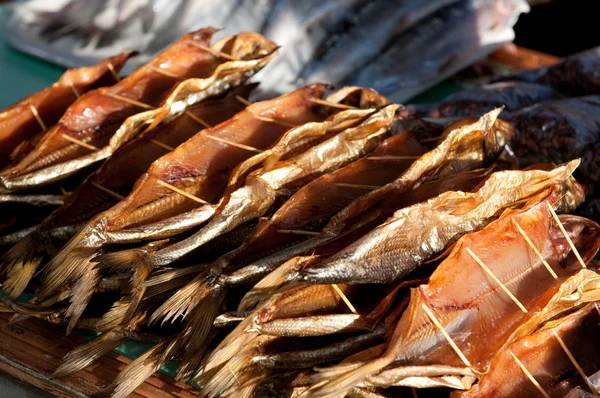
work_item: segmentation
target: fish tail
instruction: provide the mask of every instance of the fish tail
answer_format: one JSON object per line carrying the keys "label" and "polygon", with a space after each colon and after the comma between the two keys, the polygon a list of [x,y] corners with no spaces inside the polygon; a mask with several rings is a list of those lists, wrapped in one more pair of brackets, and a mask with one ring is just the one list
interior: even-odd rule
{"label": "fish tail", "polygon": [[166,340],[151,348],[142,355],[127,365],[118,375],[114,382],[105,390],[105,394],[115,398],[126,398],[140,385],[163,365],[173,358],[175,353],[173,349],[172,340]]}
{"label": "fish tail", "polygon": [[41,285],[35,295],[41,299],[49,297],[68,281],[72,281],[85,275],[87,270],[90,266],[90,259],[94,257],[95,252],[103,245],[97,238],[92,241],[92,235],[89,228],[85,228],[68,241],[62,250],[51,259],[46,266],[44,278],[42,278]]}
{"label": "fish tail", "polygon": [[207,284],[200,288],[199,292],[202,296],[192,315],[189,318],[184,330],[185,344],[183,351],[182,364],[177,372],[177,379],[182,380],[187,380],[198,369],[204,353],[208,346],[207,339],[212,328],[213,322],[218,315],[226,296],[226,290],[223,286],[214,284],[211,286]]}
{"label": "fish tail", "polygon": [[86,367],[107,353],[111,351],[126,341],[127,341],[127,334],[120,330],[114,330],[103,334],[84,344],[80,345],[68,353],[63,359],[61,364],[52,375],[53,378],[59,378],[76,372]]}
{"label": "fish tail", "polygon": [[3,257],[0,267],[0,272],[6,276],[3,286],[5,294],[12,299],[17,299],[24,291],[35,274],[39,267],[46,257],[48,248],[47,243],[44,238],[40,233],[31,233],[21,240],[7,251]]}
{"label": "fish tail", "polygon": [[[365,379],[366,377],[379,371],[394,361],[390,356],[384,356],[369,362],[367,362],[358,367],[340,364],[343,368],[336,377],[332,378],[328,376],[322,376],[321,381],[316,383],[302,394],[302,397],[337,398],[343,398],[348,392],[352,388]],[[329,371],[324,372],[324,375],[335,373],[335,367],[331,367]],[[352,370],[345,371],[348,367]]]}
{"label": "fish tail", "polygon": [[262,377],[265,373],[252,361],[255,356],[260,354],[261,341],[262,336],[254,335],[251,341],[247,341],[244,348],[235,355],[208,380],[203,386],[203,390],[206,391],[206,396],[212,398],[231,395],[237,397],[242,394],[251,394],[262,381]]}
{"label": "fish tail", "polygon": [[65,318],[70,318],[67,327],[66,333],[69,334],[76,325],[88,304],[100,280],[100,270],[96,268],[93,268],[89,270],[78,279],[73,288],[70,301],[70,305],[65,313]]}
{"label": "fish tail", "polygon": [[285,262],[258,282],[255,286],[246,293],[240,302],[237,309],[238,313],[243,313],[249,310],[271,296],[276,292],[284,285],[288,284],[289,287],[294,286],[293,282],[295,281],[297,272],[304,263],[304,257],[295,257]]}
{"label": "fish tail", "polygon": [[106,332],[118,327],[123,324],[123,321],[130,305],[130,296],[124,296],[114,303],[108,311],[101,317],[96,325],[95,329],[100,332]]}

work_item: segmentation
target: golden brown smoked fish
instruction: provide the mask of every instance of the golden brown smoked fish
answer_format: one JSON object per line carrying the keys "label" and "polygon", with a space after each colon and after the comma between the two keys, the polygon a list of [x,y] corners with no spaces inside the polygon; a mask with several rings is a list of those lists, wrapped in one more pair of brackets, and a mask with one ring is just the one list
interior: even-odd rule
{"label": "golden brown smoked fish", "polygon": [[[322,120],[326,116],[318,105],[311,101],[322,96],[327,89],[325,85],[315,84],[278,98],[253,104],[227,121],[197,134],[173,151],[155,161],[136,184],[131,194],[110,209],[98,215],[49,262],[46,275],[38,292],[39,297],[46,297],[59,290],[68,289],[66,283],[77,282],[86,286],[85,291],[90,293],[97,277],[89,261],[107,241],[106,232],[119,230],[148,223],[180,213],[201,205],[197,201],[181,194],[164,185],[166,183],[192,195],[205,203],[217,202],[226,185],[229,172],[240,162],[250,157],[253,152],[239,145],[264,150],[288,130],[290,125],[298,125],[317,120]],[[86,301],[86,297],[82,295],[73,299]]]}
{"label": "golden brown smoked fish", "polygon": [[[49,87],[37,92],[6,108],[0,112],[0,156],[7,156],[21,143],[32,138],[37,134],[50,127],[58,121],[65,111],[77,98],[90,90],[104,86],[110,86],[116,82],[114,74],[118,73],[128,58],[135,54],[131,52],[126,52],[108,58],[93,66],[67,70],[58,81]],[[0,165],[4,162],[0,161]]]}
{"label": "golden brown smoked fish", "polygon": [[[207,49],[216,30],[211,27],[184,35],[179,41],[152,60],[113,86],[92,91],[80,97],[65,113],[56,125],[46,133],[33,151],[26,156],[17,164],[0,174],[0,182],[7,188],[13,190],[26,189],[51,183],[70,175],[86,166],[110,155],[110,151],[102,150],[107,147],[112,150],[131,137],[123,130],[118,134],[120,126],[131,116],[146,109],[158,106],[175,86],[182,80],[192,78],[208,78],[224,62]],[[254,44],[256,48],[250,48],[250,53],[240,54],[251,59],[264,56],[263,52],[272,52],[273,44],[259,35],[243,34],[217,43],[223,45],[233,41],[239,48],[232,50],[245,51],[250,44]]]}
{"label": "golden brown smoked fish", "polygon": [[85,223],[93,216],[117,203],[120,195],[128,194],[136,180],[146,171],[153,161],[191,137],[202,127],[195,119],[197,118],[211,125],[216,125],[228,119],[246,107],[237,97],[247,99],[253,86],[243,86],[233,90],[225,98],[203,102],[188,108],[187,112],[167,123],[127,143],[102,165],[100,169],[86,179],[80,187],[69,196],[65,204],[50,215],[36,230],[20,239],[18,243],[3,256],[2,271],[6,273],[7,277],[3,284],[5,291],[13,298],[20,296],[40,264],[47,256],[55,253],[53,234],[58,234],[61,239],[57,239],[56,243],[64,242],[66,229],[76,232],[81,223]]}
{"label": "golden brown smoked fish", "polygon": [[[452,366],[480,374],[485,373],[494,355],[521,325],[547,311],[546,306],[554,301],[555,294],[564,295],[571,292],[561,292],[562,285],[583,272],[592,272],[582,268],[582,263],[574,256],[565,236],[553,218],[550,207],[557,204],[561,191],[555,187],[544,189],[527,204],[523,210],[511,210],[482,230],[462,237],[447,258],[434,272],[428,284],[412,290],[410,305],[399,321],[384,352],[378,358],[343,369],[326,371],[318,378],[329,379],[326,383],[312,387],[306,395],[317,397],[342,397],[349,389],[362,381],[375,385],[391,386],[410,376],[415,376],[413,366],[431,366],[429,374],[423,372],[419,376],[443,376],[437,365]],[[592,259],[600,246],[600,226],[591,220],[574,216],[566,216],[559,219],[582,258],[584,265]],[[433,323],[434,316],[461,351],[454,350]],[[527,236],[546,264],[536,254],[523,235]],[[509,290],[503,290],[490,275],[494,275]],[[574,291],[580,286],[571,286]]]}

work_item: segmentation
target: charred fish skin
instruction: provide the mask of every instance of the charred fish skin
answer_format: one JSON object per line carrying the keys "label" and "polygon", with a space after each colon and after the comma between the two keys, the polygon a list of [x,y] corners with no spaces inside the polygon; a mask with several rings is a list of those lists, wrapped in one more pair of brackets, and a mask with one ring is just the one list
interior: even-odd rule
{"label": "charred fish skin", "polygon": [[34,137],[34,135],[55,124],[67,109],[78,97],[91,90],[116,83],[114,73],[118,73],[128,59],[135,54],[131,52],[125,52],[118,55],[110,57],[93,66],[67,70],[58,81],[49,87],[25,98],[0,112],[0,155],[7,155],[24,142]]}
{"label": "charred fish skin", "polygon": [[87,93],[78,98],[67,110],[56,125],[47,133],[34,150],[16,165],[4,171],[0,177],[0,182],[9,189],[19,189],[18,184],[10,182],[17,177],[88,154],[91,150],[68,140],[65,136],[71,137],[97,148],[105,146],[123,121],[128,117],[143,110],[136,102],[154,106],[158,105],[165,94],[183,78],[198,76],[202,77],[210,75],[220,62],[210,53],[193,45],[197,42],[207,47],[216,29],[208,28],[186,35],[178,42],[147,64],[109,88],[101,88]]}

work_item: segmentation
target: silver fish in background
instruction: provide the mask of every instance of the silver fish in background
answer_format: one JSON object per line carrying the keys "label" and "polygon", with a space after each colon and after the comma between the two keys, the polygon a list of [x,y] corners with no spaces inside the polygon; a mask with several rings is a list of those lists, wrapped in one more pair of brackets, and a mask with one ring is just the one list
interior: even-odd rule
{"label": "silver fish in background", "polygon": [[491,52],[505,42],[513,40],[514,34],[512,28],[521,12],[527,12],[529,8],[525,1],[517,0],[463,0],[455,4],[445,7],[424,19],[408,31],[394,38],[377,58],[345,80],[343,84],[364,85],[371,87],[396,102],[402,102],[420,93]]}

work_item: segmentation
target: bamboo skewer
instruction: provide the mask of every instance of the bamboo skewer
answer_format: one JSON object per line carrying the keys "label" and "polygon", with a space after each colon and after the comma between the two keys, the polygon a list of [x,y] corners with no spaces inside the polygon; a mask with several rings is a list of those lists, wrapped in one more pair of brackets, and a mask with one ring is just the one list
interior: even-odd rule
{"label": "bamboo skewer", "polygon": [[90,144],[84,142],[76,138],[70,136],[66,134],[62,134],[62,137],[73,143],[81,146],[92,151],[96,151],[100,149]]}
{"label": "bamboo skewer", "polygon": [[77,98],[81,97],[80,96],[80,94],[75,87],[71,84],[70,83],[70,87],[72,91],[76,97]]}
{"label": "bamboo skewer", "polygon": [[381,188],[380,186],[361,184],[360,184],[340,183],[336,183],[333,185],[341,187],[355,188],[360,189],[373,190]]}
{"label": "bamboo skewer", "polygon": [[121,80],[116,71],[113,65],[109,62],[107,65],[108,70],[109,70],[116,82],[118,82]]}
{"label": "bamboo skewer", "polygon": [[411,390],[413,398],[418,398],[417,392],[415,388],[413,387],[412,386]]}
{"label": "bamboo skewer", "polygon": [[562,339],[557,332],[553,329],[550,330],[571,362],[585,382],[590,390],[592,391],[595,396],[599,396],[598,392],[593,386],[585,374],[583,370],[574,357]]}
{"label": "bamboo skewer", "polygon": [[568,234],[564,228],[558,216],[548,201],[546,201],[546,205],[547,205],[551,213],[559,228],[563,234],[574,254],[583,268],[587,268],[586,265]]}
{"label": "bamboo skewer", "polygon": [[434,314],[426,304],[422,302],[422,307],[425,312],[429,318],[434,324],[442,334],[447,341],[465,365],[470,368],[472,366],[466,357],[459,348],[444,328]]}
{"label": "bamboo skewer", "polygon": [[331,102],[317,98],[312,98],[308,101],[313,102],[313,103],[330,107],[335,108],[347,110],[352,109],[356,109],[358,108],[350,105],[349,105],[338,103]]}
{"label": "bamboo skewer", "polygon": [[262,153],[263,151],[259,149],[242,144],[236,143],[232,141],[217,137],[212,135],[206,134],[204,134],[205,137],[213,140],[219,142],[229,145],[237,147],[241,149],[257,153]]}
{"label": "bamboo skewer", "polygon": [[419,156],[395,156],[389,155],[391,156],[371,156],[367,157],[367,159],[372,160],[391,160],[395,161],[410,160],[416,160],[420,158]]}
{"label": "bamboo skewer", "polygon": [[524,313],[529,313],[525,307],[510,291],[503,282],[498,279],[494,274],[475,254],[470,248],[466,248],[467,252],[486,273],[489,276],[493,279],[496,283],[509,297]]}
{"label": "bamboo skewer", "polygon": [[342,291],[337,284],[332,284],[332,287],[345,303],[350,310],[353,314],[358,314],[358,313],[355,308],[347,297]]}
{"label": "bamboo skewer", "polygon": [[30,104],[29,103],[29,107],[38,124],[39,124],[43,131],[47,130],[47,127],[43,121],[38,111],[34,105]]}
{"label": "bamboo skewer", "polygon": [[301,230],[281,229],[277,230],[278,233],[287,234],[293,234],[311,236],[318,236],[322,234],[319,232]]}
{"label": "bamboo skewer", "polygon": [[161,180],[158,180],[158,184],[167,188],[179,194],[197,202],[204,205],[209,205],[209,202],[206,201],[193,195],[174,186]]}
{"label": "bamboo skewer", "polygon": [[515,220],[512,220],[513,225],[525,240],[529,246],[534,252],[539,259],[555,280],[559,277],[557,275],[538,250],[522,228]]}
{"label": "bamboo skewer", "polygon": [[550,397],[535,378],[534,377],[526,368],[522,362],[517,358],[515,354],[510,351],[509,352],[510,354],[517,364],[522,371],[532,383],[545,398],[550,398]]}
{"label": "bamboo skewer", "polygon": [[187,110],[184,113],[193,120],[204,127],[208,129],[214,127],[209,124],[196,115],[191,112]]}
{"label": "bamboo skewer", "polygon": [[268,117],[266,117],[258,115],[254,115],[255,118],[257,119],[265,122],[278,124],[283,126],[293,128],[291,127],[296,127],[296,125],[281,121]]}
{"label": "bamboo skewer", "polygon": [[108,96],[131,104],[142,108],[150,110],[150,109],[154,109],[154,107],[148,104],[143,103],[139,101],[122,96],[118,94],[110,93],[104,93]]}
{"label": "bamboo skewer", "polygon": [[159,141],[154,139],[150,139],[149,141],[155,145],[164,149],[169,152],[174,150],[175,148],[172,147]]}
{"label": "bamboo skewer", "polygon": [[235,97],[238,101],[247,106],[253,105],[252,104],[252,102],[238,95],[235,96]]}
{"label": "bamboo skewer", "polygon": [[162,68],[158,68],[150,64],[147,64],[148,68],[154,71],[167,77],[178,79],[180,79],[182,78],[178,75],[174,73],[168,71]]}
{"label": "bamboo skewer", "polygon": [[95,181],[90,181],[91,185],[100,190],[110,195],[119,200],[125,199],[123,198],[125,197],[121,195],[99,184],[94,182]]}
{"label": "bamboo skewer", "polygon": [[192,45],[198,48],[210,53],[215,56],[219,58],[223,58],[230,61],[239,61],[239,60],[230,55],[217,50],[210,47],[208,47],[196,42],[191,42]]}

